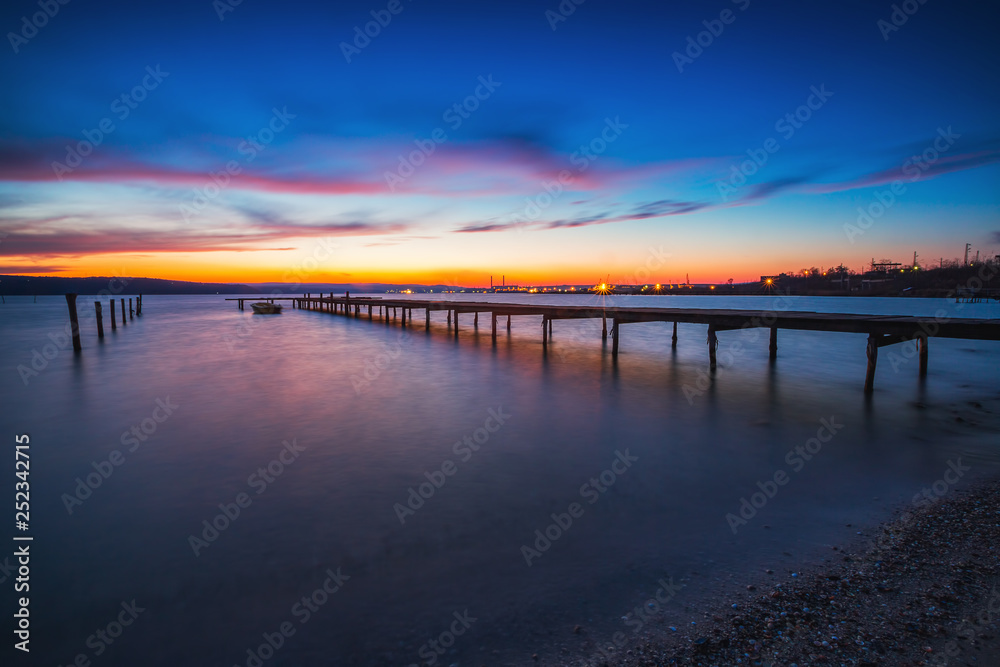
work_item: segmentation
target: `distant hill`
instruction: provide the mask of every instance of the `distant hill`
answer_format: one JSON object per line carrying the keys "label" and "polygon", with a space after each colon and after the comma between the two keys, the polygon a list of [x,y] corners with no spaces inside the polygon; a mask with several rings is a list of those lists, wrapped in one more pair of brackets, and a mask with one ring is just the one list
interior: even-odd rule
{"label": "distant hill", "polygon": [[22,276],[16,275],[0,275],[0,294],[7,296],[18,295],[55,295],[68,293],[93,294],[109,291],[115,295],[144,294],[258,294],[262,290],[243,284],[204,283],[145,278],[92,277],[76,278]]}

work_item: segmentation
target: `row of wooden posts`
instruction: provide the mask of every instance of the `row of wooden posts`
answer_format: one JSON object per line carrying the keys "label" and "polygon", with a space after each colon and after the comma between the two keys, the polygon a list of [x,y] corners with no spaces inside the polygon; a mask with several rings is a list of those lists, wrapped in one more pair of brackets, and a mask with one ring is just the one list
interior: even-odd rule
{"label": "row of wooden posts", "polygon": [[[78,294],[69,293],[65,295],[68,305],[72,334],[72,339],[74,351],[83,350],[80,338],[80,330],[76,304]],[[135,309],[133,311],[133,299],[128,297],[128,307],[126,319],[126,298],[120,298],[121,310],[121,317],[122,327],[126,326],[127,320],[133,319],[137,315],[141,316],[142,298],[141,294],[136,297]],[[98,339],[104,339],[103,311],[101,302],[96,299],[95,305]],[[111,298],[110,303],[110,317],[111,327],[113,331],[117,329],[117,322],[115,306],[115,299]]]}
{"label": "row of wooden posts", "polygon": [[[953,331],[941,331],[945,325],[927,318],[893,317],[788,312],[782,315],[783,321],[776,321],[770,325],[768,352],[772,363],[778,356],[778,327],[811,330],[868,332],[867,358],[868,362],[864,388],[866,394],[872,394],[879,348],[889,345],[914,342],[919,359],[919,377],[925,378],[928,371],[928,343],[931,335],[982,340],[1000,340],[992,326],[996,321],[962,320],[946,323]],[[351,300],[348,293],[342,298],[336,298],[331,292],[330,296],[306,294],[301,298],[292,297],[293,305],[306,308],[361,317],[362,306],[368,306],[368,320],[373,319],[373,310],[377,305],[380,316],[384,307],[386,325],[396,318],[397,308],[401,311],[401,326],[413,323],[412,308],[398,301],[389,303],[367,297]],[[751,311],[704,311],[698,319],[708,319],[708,348],[710,370],[715,372],[717,364],[718,332],[745,328],[749,320],[763,320],[762,314]],[[675,312],[689,321],[691,312],[682,309],[666,309],[670,313],[659,313],[652,309],[638,309],[622,318],[622,309],[612,309],[611,321],[612,357],[616,359],[619,349],[620,327],[622,323],[646,321],[669,321]],[[553,320],[580,317],[600,317],[602,321],[602,339],[608,339],[608,312],[542,313],[542,342],[543,348],[551,336]],[[491,316],[493,342],[497,339],[497,314],[491,308],[518,307],[518,304],[480,304],[465,302],[454,302],[454,312],[444,303],[432,304],[448,310],[447,323],[450,329],[454,317],[455,332],[458,336],[458,316],[460,308],[482,307]],[[875,324],[881,329],[890,329],[892,320],[913,320],[899,323],[903,333],[872,332],[871,325]],[[430,328],[431,302],[416,302],[414,306],[425,308],[426,328]],[[677,319],[673,319],[671,347],[677,348]],[[479,310],[471,310],[474,314],[474,326],[479,324]],[[511,316],[507,313],[507,330],[511,329]],[[822,322],[802,322],[803,318]]]}

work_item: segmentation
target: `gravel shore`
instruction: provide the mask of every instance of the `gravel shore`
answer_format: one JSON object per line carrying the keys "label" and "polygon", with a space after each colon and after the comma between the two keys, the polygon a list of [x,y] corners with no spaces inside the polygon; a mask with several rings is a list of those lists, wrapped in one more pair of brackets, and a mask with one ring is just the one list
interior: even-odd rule
{"label": "gravel shore", "polygon": [[729,666],[734,665],[806,667],[816,665],[897,666],[946,665],[1000,666],[1000,480],[976,484],[898,513],[894,520],[865,535],[862,543],[837,547],[839,561],[783,581],[769,571],[762,584],[747,586],[746,594],[706,613],[696,630],[640,638],[586,662],[591,667],[673,665]]}

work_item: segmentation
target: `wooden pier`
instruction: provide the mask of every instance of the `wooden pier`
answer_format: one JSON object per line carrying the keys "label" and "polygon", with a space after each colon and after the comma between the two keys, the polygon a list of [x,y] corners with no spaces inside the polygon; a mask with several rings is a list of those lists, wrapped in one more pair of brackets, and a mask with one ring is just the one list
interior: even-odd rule
{"label": "wooden pier", "polygon": [[413,311],[424,310],[424,328],[430,329],[432,311],[446,311],[449,328],[454,320],[453,336],[459,335],[459,315],[472,314],[474,326],[478,326],[480,313],[489,318],[493,343],[497,342],[497,321],[505,316],[508,332],[514,316],[542,316],[541,340],[545,346],[552,334],[552,321],[575,319],[602,319],[602,338],[607,338],[608,320],[611,320],[612,358],[618,356],[622,335],[622,325],[646,322],[673,322],[672,348],[677,345],[677,323],[702,324],[707,326],[707,342],[710,370],[716,370],[716,353],[721,332],[751,328],[769,328],[769,356],[772,361],[778,354],[778,329],[853,333],[867,335],[867,370],[864,388],[866,393],[872,393],[879,348],[889,345],[912,342],[919,346],[919,376],[926,377],[928,365],[928,344],[930,337],[975,340],[1000,340],[1000,319],[947,318],[783,311],[574,306],[457,301],[314,295],[228,298],[244,309],[244,301],[291,301],[292,307],[374,320],[376,316],[388,325],[398,316],[401,327],[414,326]]}

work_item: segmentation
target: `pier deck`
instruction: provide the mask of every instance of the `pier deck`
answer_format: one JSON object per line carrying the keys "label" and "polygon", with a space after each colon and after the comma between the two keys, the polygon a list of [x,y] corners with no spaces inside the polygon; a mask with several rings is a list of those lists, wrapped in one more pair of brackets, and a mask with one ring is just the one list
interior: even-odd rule
{"label": "pier deck", "polygon": [[908,342],[916,343],[920,356],[919,372],[921,377],[926,376],[928,363],[928,340],[935,337],[974,340],[1000,340],[1000,319],[865,315],[799,311],[622,307],[528,304],[364,297],[303,295],[284,297],[240,297],[226,299],[239,302],[239,308],[243,309],[245,301],[291,301],[294,307],[374,320],[376,314],[388,325],[399,311],[401,326],[413,326],[413,309],[425,311],[425,327],[430,329],[430,312],[447,310],[449,326],[454,321],[454,336],[459,334],[459,314],[473,314],[476,326],[481,312],[490,318],[493,342],[497,340],[497,318],[506,316],[508,331],[512,316],[542,316],[542,345],[548,342],[554,320],[577,319],[602,319],[602,338],[608,336],[608,320],[611,320],[612,356],[617,357],[623,324],[647,322],[670,322],[674,324],[672,342],[674,348],[677,343],[677,323],[706,324],[710,369],[715,371],[719,332],[747,328],[770,328],[769,357],[775,360],[777,353],[777,333],[779,329],[867,334],[867,368],[865,392],[872,393],[879,347]]}

